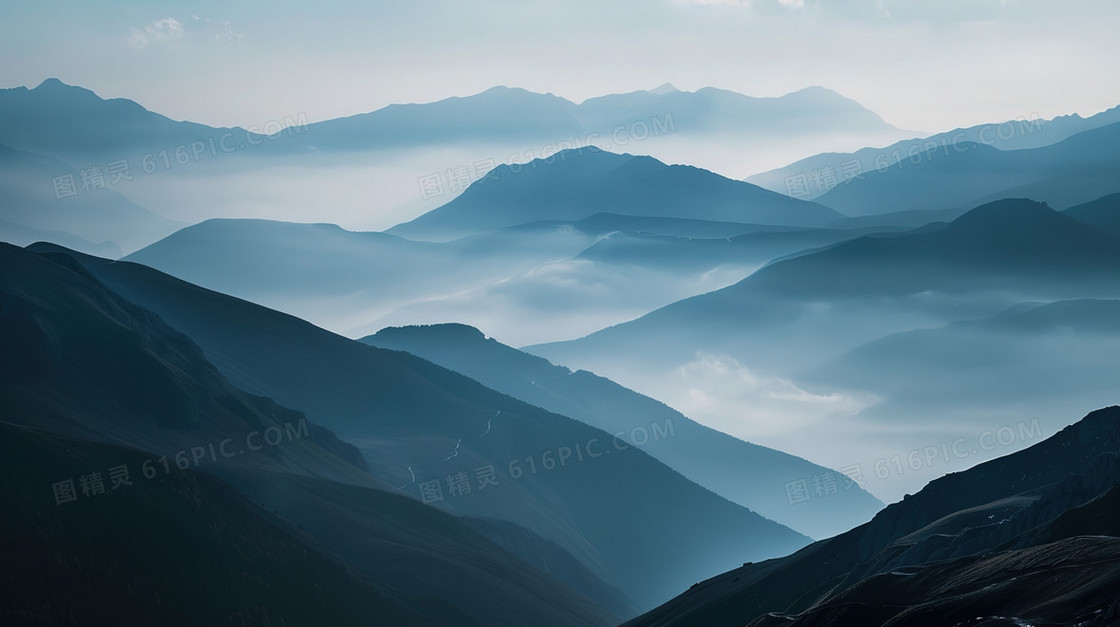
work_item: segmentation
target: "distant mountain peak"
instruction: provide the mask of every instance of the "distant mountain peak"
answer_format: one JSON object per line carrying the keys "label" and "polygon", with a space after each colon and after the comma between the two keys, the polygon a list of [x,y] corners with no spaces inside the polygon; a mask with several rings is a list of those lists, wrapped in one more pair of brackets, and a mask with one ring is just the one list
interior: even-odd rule
{"label": "distant mountain peak", "polygon": [[470,98],[482,96],[499,97],[515,97],[524,98],[551,99],[561,101],[567,101],[551,92],[542,93],[519,87],[514,87],[503,85],[497,85],[472,96],[466,96],[461,98]]}
{"label": "distant mountain peak", "polygon": [[439,324],[396,326],[383,328],[371,337],[381,339],[391,339],[414,336],[439,339],[444,341],[452,339],[485,339],[485,334],[476,327],[461,323],[437,323]]}
{"label": "distant mountain peak", "polygon": [[658,95],[662,95],[672,93],[676,93],[680,91],[671,82],[667,82],[654,89],[649,91],[649,93]]}
{"label": "distant mountain peak", "polygon": [[862,109],[866,109],[856,101],[834,90],[818,85],[803,88],[789,93],[782,97],[783,99],[808,101],[822,105],[826,105],[835,106],[839,104],[844,104],[850,106],[856,106]]}
{"label": "distant mountain peak", "polygon": [[41,82],[40,84],[30,91],[48,96],[60,96],[64,94],[78,94],[92,96],[99,99],[93,91],[86,88],[67,84],[57,78],[48,78]]}
{"label": "distant mountain peak", "polygon": [[791,93],[821,94],[842,95],[834,90],[818,85],[811,85]]}
{"label": "distant mountain peak", "polygon": [[60,79],[51,77],[53,78],[48,78],[42,81],[37,87],[33,88],[37,90],[42,89],[53,89],[61,87],[68,88],[73,87],[61,81]]}
{"label": "distant mountain peak", "polygon": [[[505,85],[497,85],[480,92],[480,94],[501,94],[516,93],[520,94],[527,93],[533,93],[523,88],[517,87],[512,87]],[[543,95],[542,93],[537,95]]]}

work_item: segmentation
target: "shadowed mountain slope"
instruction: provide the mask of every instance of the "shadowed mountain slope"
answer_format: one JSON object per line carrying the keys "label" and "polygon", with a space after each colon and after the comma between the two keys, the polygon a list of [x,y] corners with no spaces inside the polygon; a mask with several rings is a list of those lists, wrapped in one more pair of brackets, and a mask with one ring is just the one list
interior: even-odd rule
{"label": "shadowed mountain slope", "polygon": [[[850,483],[833,497],[791,508],[785,486],[791,481],[825,475],[841,478],[841,474],[785,453],[739,440],[696,423],[666,405],[586,371],[575,372],[499,343],[470,327],[451,324],[422,327],[388,328],[361,340],[376,346],[404,350],[461,373],[495,389],[535,405],[576,418],[636,445],[692,480],[729,499],[810,536],[819,538],[835,535],[869,519],[882,505],[877,499]],[[666,420],[672,436],[652,440],[647,423]]]}
{"label": "shadowed mountain slope", "polygon": [[[405,598],[438,598],[491,623],[513,625],[532,615],[547,623],[604,625],[632,613],[633,605],[585,570],[567,568],[587,594],[609,603],[606,611],[546,573],[524,563],[471,528],[472,523],[425,506],[370,475],[360,452],[302,414],[235,389],[205,358],[193,341],[166,325],[159,316],[120,297],[87,272],[70,254],[55,251],[39,255],[4,244],[0,249],[0,263],[5,270],[0,281],[0,406],[7,421],[57,435],[130,447],[118,464],[78,457],[65,465],[86,465],[81,475],[71,475],[79,503],[60,503],[80,507],[102,497],[109,499],[126,486],[110,483],[109,469],[125,467],[134,486],[196,470],[227,480],[267,510],[285,515],[271,523],[292,531],[297,524],[307,533],[297,540],[311,550],[352,566],[364,580],[401,593]],[[61,477],[43,476],[24,479],[29,486],[41,484],[44,497]],[[521,538],[526,553],[549,544],[524,532]],[[155,526],[136,543],[155,541],[165,529]],[[210,571],[202,567],[189,583],[200,586]],[[245,518],[230,499],[221,497],[233,517]],[[449,572],[449,580],[431,580],[431,572]],[[313,510],[318,527],[302,516]],[[358,525],[362,534],[341,533]],[[117,514],[98,509],[110,521]],[[184,505],[171,499],[169,510]],[[227,510],[217,510],[216,525]]]}
{"label": "shadowed mountain slope", "polygon": [[[419,497],[422,485],[462,473],[473,482],[479,468],[492,470],[500,486],[448,495],[433,503],[450,511],[516,522],[569,551],[607,583],[615,585],[640,606],[647,607],[679,590],[689,576],[729,559],[729,546],[741,553],[773,556],[799,547],[806,538],[703,489],[639,450],[594,427],[513,400],[462,376],[407,354],[362,345],[277,312],[197,287],[136,264],[81,257],[90,272],[129,299],[151,309],[198,342],[207,357],[236,385],[300,410],[360,448],[375,475]],[[639,547],[664,546],[655,558]],[[575,447],[580,446],[584,459],[575,461]],[[566,456],[564,467],[553,466],[559,456]]]}
{"label": "shadowed mountain slope", "polygon": [[1001,616],[1034,624],[1069,624],[1108,625],[1117,618],[1115,589],[1120,579],[1120,541],[1115,518],[1104,514],[1115,501],[1120,479],[1120,407],[1099,410],[1033,447],[933,481],[918,493],[884,509],[872,521],[838,537],[818,542],[788,557],[745,566],[693,587],[688,593],[626,625],[855,625],[878,624],[905,625],[956,624]]}

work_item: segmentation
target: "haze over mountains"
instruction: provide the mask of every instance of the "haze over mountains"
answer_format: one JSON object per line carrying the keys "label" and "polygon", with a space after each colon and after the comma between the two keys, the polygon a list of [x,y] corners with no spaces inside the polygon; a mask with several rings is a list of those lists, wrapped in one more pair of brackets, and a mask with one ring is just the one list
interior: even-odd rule
{"label": "haze over mountains", "polygon": [[[1045,404],[1023,404],[1017,395],[992,395],[971,405],[958,395],[951,413],[944,407],[901,400],[877,376],[822,379],[806,375],[860,345],[896,333],[996,315],[1020,303],[1083,299],[1115,299],[1120,290],[1120,239],[1034,201],[1001,200],[978,207],[949,224],[934,224],[907,232],[864,236],[772,264],[730,287],[679,302],[637,319],[570,342],[530,347],[529,352],[607,376],[639,392],[652,393],[700,422],[742,437],[753,432],[760,442],[789,452],[829,451],[826,463],[835,467],[877,458],[862,447],[877,438],[879,450],[906,451],[943,437],[975,436],[977,414],[987,416],[993,429],[1031,406],[1031,417],[1058,421],[1060,414],[1109,397],[1116,389],[1109,380],[1083,385],[1060,369],[1061,356],[1048,357],[1048,351],[1065,351],[1053,343],[1025,365],[1016,349],[986,354],[985,368],[1031,368],[1051,382]],[[918,369],[895,371],[934,396],[951,385],[952,378],[910,378]],[[924,429],[884,432],[875,425],[905,421],[914,426],[940,415],[935,433]],[[782,394],[795,395],[784,411],[804,417],[777,427],[771,413],[784,409],[771,401]],[[908,487],[926,479],[924,473],[908,472]],[[864,417],[832,426],[839,417],[857,412]],[[839,438],[847,443],[842,449],[825,446]]]}
{"label": "haze over mountains", "polygon": [[[215,217],[250,217],[336,223],[355,230],[385,229],[450,200],[497,165],[527,163],[565,149],[594,145],[608,150],[647,153],[672,163],[688,163],[738,177],[745,166],[735,163],[746,155],[764,159],[771,167],[835,144],[843,133],[857,145],[905,135],[859,105],[829,90],[814,87],[779,98],[755,98],[712,88],[691,92],[662,89],[593,98],[579,105],[555,96],[501,86],[472,96],[422,104],[394,105],[365,114],[314,123],[301,111],[242,127],[222,128],[171,120],[126,99],[105,100],[88,90],[51,79],[32,89],[22,87],[0,90],[0,144],[60,160],[66,164],[42,183],[50,193],[52,177],[73,175],[80,193],[99,194],[105,189],[126,193],[134,202],[172,220],[191,223]],[[80,173],[95,168],[114,182],[83,188]],[[119,175],[109,176],[112,163]]]}
{"label": "haze over mountains", "polygon": [[112,190],[101,190],[96,194],[77,196],[81,180],[71,181],[75,197],[58,198],[51,179],[69,168],[61,161],[0,145],[0,192],[4,200],[4,210],[0,220],[0,236],[12,243],[22,245],[48,240],[90,253],[117,257],[142,247],[155,240],[169,235],[182,226],[135,204]]}
{"label": "haze over mountains", "polygon": [[927,137],[907,139],[879,148],[868,147],[849,153],[824,153],[796,161],[784,167],[750,176],[744,180],[781,193],[801,192],[795,196],[804,199],[818,198],[842,182],[869,172],[888,169],[904,161],[918,163],[929,158],[928,154],[938,149],[952,153],[975,149],[971,144],[979,144],[1005,151],[1038,148],[1058,143],[1075,134],[1120,122],[1120,107],[1115,107],[1086,118],[1076,114],[1048,119],[1040,119],[1037,115],[996,123],[990,123],[934,134]]}
{"label": "haze over mountains", "polygon": [[[572,371],[488,339],[476,329],[459,325],[441,325],[428,327],[389,328],[361,340],[371,345],[407,351],[452,369],[517,398],[597,426],[633,444],[720,495],[811,536],[820,538],[834,535],[864,521],[882,505],[840,473],[776,451],[744,442],[700,425],[659,402],[633,392],[587,371]],[[844,490],[799,508],[790,507],[786,484],[810,477],[830,477],[844,485]],[[647,433],[632,428],[650,415],[664,415],[672,419],[673,437],[649,442]]]}
{"label": "haze over mountains", "polygon": [[[696,293],[725,286],[765,263],[775,254],[789,254],[806,246],[853,237],[855,233],[809,229],[844,217],[836,212],[691,167],[665,165],[651,158],[612,154],[592,148],[563,151],[550,160],[536,160],[516,168],[500,166],[449,204],[385,233],[350,233],[332,225],[304,225],[259,221],[212,220],[185,229],[127,257],[199,284],[281,309],[345,334],[360,335],[398,321],[439,322],[454,314],[467,322],[504,329],[510,342],[528,343],[589,332]],[[675,255],[699,261],[655,265],[617,247],[621,239],[647,239],[648,234],[665,236],[667,245],[690,242],[699,234],[712,252],[701,256],[692,250]],[[635,285],[635,265],[652,276]],[[517,318],[533,320],[532,327],[518,328]],[[597,288],[605,282],[615,283],[612,290]],[[205,248],[210,254],[200,257],[195,251]],[[659,249],[654,256],[670,259]]]}
{"label": "haze over mountains", "polygon": [[1116,620],[1117,369],[1120,363],[1120,112],[976,126],[917,139],[840,94],[818,87],[764,99],[711,88],[685,93],[671,86],[575,101],[512,87],[311,123],[306,112],[230,129],[183,122],[52,79],[35,88],[0,89],[0,427],[4,439],[7,563],[0,622],[78,622],[267,624],[449,624],[464,625],[1109,624]]}
{"label": "haze over mountains", "polygon": [[[643,607],[665,599],[691,575],[731,558],[725,547],[738,546],[734,554],[778,555],[787,547],[801,546],[809,539],[701,488],[636,448],[615,443],[611,434],[513,400],[411,355],[377,349],[342,338],[280,313],[202,289],[139,265],[84,258],[85,267],[128,299],[153,310],[177,329],[183,329],[234,384],[304,412],[359,448],[374,475],[420,499],[420,485],[462,473],[473,483],[478,468],[490,468],[498,485],[448,494],[430,503],[461,514],[513,521],[552,541]],[[658,553],[658,559],[673,560],[667,571],[653,571],[653,556],[639,547],[671,543],[674,547]],[[642,418],[633,428],[666,430],[666,415]],[[565,459],[565,466],[551,469],[542,457],[572,456],[578,444],[586,457]],[[695,525],[696,546],[678,536]],[[698,560],[699,546],[711,547],[709,555]],[[709,542],[715,533],[723,535],[720,543]],[[702,522],[690,513],[706,511]]]}
{"label": "haze over mountains", "polygon": [[1050,146],[1005,152],[982,144],[965,144],[928,150],[918,161],[904,160],[884,172],[870,171],[864,177],[835,188],[818,199],[829,206],[852,216],[910,210],[967,208],[970,204],[1010,197],[1028,197],[1048,202],[1061,210],[1114,192],[1120,181],[1118,170],[1119,159],[1114,148],[1120,129],[1119,122],[1079,133]]}
{"label": "haze over mountains", "polygon": [[[87,613],[88,596],[73,598],[66,590],[43,587],[16,567],[41,567],[40,575],[85,586],[124,560],[132,568],[102,583],[121,607],[131,585],[153,597],[125,611],[144,620],[178,620],[183,616],[220,617],[238,610],[307,622],[306,611],[275,598],[282,593],[331,595],[313,603],[347,621],[381,604],[401,624],[410,624],[409,614],[438,624],[462,614],[451,606],[413,600],[435,597],[482,614],[475,598],[504,599],[508,617],[485,611],[487,619],[514,624],[528,613],[548,622],[609,624],[612,618],[577,594],[484,539],[463,522],[411,501],[369,474],[359,452],[301,414],[235,388],[208,362],[195,344],[151,313],[107,289],[63,251],[40,254],[2,245],[4,378],[0,394],[7,442],[28,442],[29,449],[16,451],[7,479],[15,488],[6,496],[15,503],[6,542],[29,534],[77,559],[76,569],[57,564],[23,545],[12,547],[9,575],[47,604],[35,605],[21,598],[18,605],[36,613]],[[170,587],[167,561],[154,562],[143,549],[168,544],[195,547],[198,557],[184,550],[183,572]],[[292,571],[289,585],[274,592],[270,570],[287,557],[308,564],[314,572]],[[138,535],[129,536],[103,526],[131,515],[148,515],[143,525],[124,523]],[[204,605],[197,602],[200,589],[212,588],[212,576],[233,586]],[[52,482],[66,480],[81,483],[69,501],[51,495]],[[521,569],[520,581],[509,588],[485,571]],[[114,552],[97,550],[107,538],[82,542],[90,524],[106,532]],[[456,574],[455,583],[443,585],[425,580],[434,569]],[[106,469],[123,467],[122,483],[110,484]],[[340,566],[323,547],[346,554],[348,567]],[[340,583],[339,589],[325,590],[324,573]],[[365,534],[338,531],[360,523]],[[270,585],[253,585],[252,577],[268,576]],[[281,500],[272,494],[281,485],[286,493]],[[60,467],[43,467],[46,460],[58,461]],[[397,514],[371,516],[369,509]]]}

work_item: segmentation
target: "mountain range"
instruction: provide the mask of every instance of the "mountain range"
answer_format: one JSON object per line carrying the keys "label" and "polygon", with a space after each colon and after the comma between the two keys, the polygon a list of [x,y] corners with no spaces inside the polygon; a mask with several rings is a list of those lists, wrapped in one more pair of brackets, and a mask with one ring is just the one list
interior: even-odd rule
{"label": "mountain range", "polygon": [[[302,414],[236,387],[214,367],[195,343],[165,323],[158,315],[121,297],[89,273],[71,254],[55,248],[40,254],[2,244],[0,342],[4,346],[0,403],[5,417],[6,483],[11,484],[5,541],[14,543],[4,568],[31,596],[10,598],[4,609],[92,616],[90,589],[112,592],[114,603],[139,620],[181,620],[184,614],[219,619],[266,615],[314,625],[313,607],[352,624],[369,619],[356,616],[381,606],[401,625],[417,614],[437,624],[464,613],[511,625],[532,615],[546,622],[611,624],[617,616],[488,540],[465,521],[416,502],[370,474],[360,452]],[[273,576],[286,558],[311,570],[291,570],[286,584]],[[69,597],[70,590],[42,585],[35,576],[79,586],[79,597]],[[591,592],[623,597],[585,573]],[[483,598],[509,608],[506,616],[484,609]],[[278,597],[286,595],[314,597],[305,608]],[[446,585],[426,579],[436,571],[449,573]],[[521,573],[508,583],[494,572]],[[174,568],[167,560],[181,555]]]}
{"label": "mountain range", "polygon": [[[883,504],[848,480],[844,491],[792,508],[785,488],[792,482],[811,477],[830,476],[844,484],[841,473],[777,451],[745,442],[696,423],[668,406],[586,371],[571,371],[487,338],[477,329],[453,324],[421,327],[387,328],[360,341],[377,346],[407,351],[472,378],[492,388],[529,403],[588,423],[635,445],[697,483],[734,502],[817,539],[834,535],[869,519]],[[674,436],[652,441],[644,430],[633,430],[651,416],[663,417],[672,427]]]}
{"label": "mountain range", "polygon": [[[801,456],[826,455],[813,460],[836,469],[862,462],[865,472],[887,451],[904,452],[960,437],[972,438],[1026,414],[1038,419],[1043,433],[1056,428],[1061,416],[1109,401],[1116,389],[1105,373],[1113,370],[1112,339],[1082,329],[1092,322],[1070,312],[1070,333],[1003,334],[994,327],[955,327],[942,332],[933,329],[996,317],[1017,307],[1068,301],[1117,299],[1120,292],[1120,240],[1105,231],[1033,201],[1010,199],[981,205],[950,223],[936,223],[907,231],[867,235],[774,261],[734,285],[684,300],[576,340],[524,347],[524,351],[573,368],[594,371],[638,392],[654,396],[707,426]],[[917,470],[888,475],[877,496],[899,496],[950,468],[924,464]],[[925,338],[920,348],[890,336],[908,333]],[[953,469],[981,459],[951,459]],[[1008,375],[989,383],[992,370]],[[1029,391],[1019,391],[1027,380],[1035,386]]]}
{"label": "mountain range", "polygon": [[62,159],[116,157],[169,150],[201,140],[210,151],[210,140],[222,140],[224,149],[265,154],[305,154],[309,151],[365,151],[444,144],[477,143],[512,145],[529,149],[544,142],[584,141],[598,137],[608,141],[644,141],[649,134],[781,136],[855,134],[871,137],[902,133],[862,106],[830,90],[815,86],[775,98],[757,98],[709,87],[687,93],[667,85],[657,89],[594,97],[579,104],[557,96],[500,86],[466,97],[455,97],[423,104],[394,104],[368,113],[311,123],[302,114],[252,127],[214,127],[169,119],[124,98],[102,99],[90,90],[49,79],[34,88],[20,87],[0,90],[0,117],[7,121],[0,131],[0,143]]}
{"label": "mountain range", "polygon": [[[450,493],[445,489],[429,504],[458,514],[513,522],[560,546],[600,578],[619,589],[641,608],[668,597],[687,576],[728,560],[727,546],[739,547],[740,554],[773,555],[808,542],[807,538],[698,486],[635,447],[629,447],[606,432],[506,397],[458,374],[407,354],[375,348],[337,336],[290,316],[185,283],[140,265],[79,256],[87,270],[123,297],[149,309],[197,343],[206,356],[235,386],[303,412],[358,448],[374,476],[423,501],[422,486],[461,474],[474,482],[479,468],[491,470],[496,486]],[[658,544],[673,544],[658,555],[673,566],[654,571],[650,555],[638,548]],[[698,525],[694,538],[710,549],[691,550],[680,534]],[[631,428],[664,429],[664,418],[654,416]],[[578,445],[586,456],[577,463],[571,461]],[[565,456],[565,464],[557,469],[559,456]]]}
{"label": "mountain range", "polygon": [[96,179],[82,178],[81,174],[56,159],[0,145],[0,195],[3,199],[3,212],[0,218],[0,237],[12,244],[23,245],[46,240],[73,247],[87,253],[118,257],[125,251],[131,252],[172,233],[183,225],[169,220],[132,202],[124,196],[104,186],[107,174],[102,172],[101,187],[90,193],[98,183]]}
{"label": "mountain range", "polygon": [[[477,325],[500,324],[512,342],[565,338],[612,324],[697,293],[734,283],[774,257],[854,237],[870,231],[816,228],[843,216],[819,205],[798,201],[696,168],[668,166],[653,159],[587,149],[562,152],[554,160],[535,160],[517,170],[502,165],[449,204],[383,233],[353,233],[333,225],[296,224],[257,220],[210,220],[184,229],[126,257],[192,282],[288,312],[347,335],[362,335],[399,321],[441,322],[447,314]],[[536,330],[515,328],[517,318],[555,319],[555,325],[536,324]],[[636,282],[635,273],[649,273],[649,278]]]}
{"label": "mountain range", "polygon": [[786,166],[747,177],[747,181],[781,193],[786,193],[804,177],[814,183],[804,187],[799,198],[808,199],[817,198],[845,180],[866,173],[891,167],[905,160],[922,161],[934,149],[954,151],[979,144],[1006,151],[1043,147],[1057,143],[1079,133],[1115,123],[1120,121],[1120,107],[1115,107],[1086,118],[1076,114],[1048,119],[1033,117],[956,129],[923,137],[903,140],[884,147],[869,147],[847,153],[825,153],[798,160]]}
{"label": "mountain range", "polygon": [[[796,338],[772,336],[776,329],[796,323],[803,333],[805,321],[820,300],[844,302],[853,319],[864,314],[864,305],[901,314],[908,311],[927,320],[966,317],[971,312],[993,314],[1019,302],[1031,300],[1110,297],[1120,292],[1120,240],[1108,233],[1040,203],[1024,199],[1009,199],[983,204],[950,223],[934,223],[914,230],[867,235],[773,262],[733,286],[678,302],[635,320],[571,342],[535,347],[530,352],[581,366],[595,362],[595,355],[631,355],[640,360],[654,353],[666,358],[676,345],[682,352],[709,348],[764,354],[772,365],[789,366],[770,351]],[[842,334],[826,329],[802,340],[806,343],[823,341],[852,348],[861,336],[867,341],[884,335],[883,330],[912,324],[914,317],[879,315],[875,321]],[[667,341],[651,347],[641,338],[666,337]],[[805,344],[788,344],[784,352],[797,353]],[[741,344],[752,339],[763,340],[764,344]],[[829,323],[842,325],[838,314]],[[1002,299],[992,295],[1007,292]]]}
{"label": "mountain range", "polygon": [[468,97],[454,97],[427,104],[393,105],[368,113],[312,124],[305,140],[318,149],[368,150],[372,147],[463,142],[492,142],[504,140],[576,140],[599,134],[604,141],[620,138],[619,129],[637,141],[644,141],[645,134],[658,132],[654,125],[662,124],[661,132],[688,135],[726,134],[792,137],[833,132],[884,134],[900,132],[869,110],[831,90],[815,86],[775,98],[756,98],[730,91],[708,87],[687,93],[667,84],[656,89],[590,98],[578,104],[551,94],[540,94],[518,88],[496,87]]}
{"label": "mountain range", "polygon": [[980,125],[918,138],[835,92],[817,86],[772,99],[709,88],[686,93],[671,86],[575,101],[513,87],[314,122],[300,112],[255,125],[220,127],[181,121],[50,78],[36,88],[0,89],[0,499],[3,552],[0,623],[519,625],[1113,625],[1119,620],[1120,411],[1115,376],[1120,333],[1120,107],[1096,114]]}
{"label": "mountain range", "polygon": [[1007,198],[1027,197],[1049,203],[1061,210],[1120,191],[1120,153],[1116,147],[1120,132],[1120,121],[1081,132],[1054,144],[1036,148],[1004,151],[982,143],[967,142],[931,148],[887,167],[869,171],[860,177],[851,179],[815,199],[852,217],[901,211],[963,209],[983,202]]}

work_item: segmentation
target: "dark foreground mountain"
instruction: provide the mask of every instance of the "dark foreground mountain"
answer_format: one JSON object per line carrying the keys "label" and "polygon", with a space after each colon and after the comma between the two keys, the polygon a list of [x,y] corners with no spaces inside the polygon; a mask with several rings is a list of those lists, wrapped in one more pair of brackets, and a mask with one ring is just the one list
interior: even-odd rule
{"label": "dark foreground mountain", "polygon": [[[360,344],[274,311],[197,287],[137,264],[79,256],[89,271],[125,297],[151,310],[198,343],[207,357],[236,386],[301,411],[359,448],[375,476],[436,507],[455,513],[513,522],[562,547],[602,580],[619,588],[640,607],[649,607],[669,597],[698,574],[739,554],[773,557],[805,545],[807,538],[696,485],[645,453],[597,428],[527,405],[414,356]],[[664,429],[664,417],[652,416],[631,428]]]}
{"label": "dark foreground mountain", "polygon": [[[95,279],[68,254],[53,252],[39,255],[4,244],[0,248],[0,402],[5,428],[3,465],[11,516],[3,518],[17,561],[8,581],[28,588],[26,597],[5,606],[33,612],[72,612],[77,623],[88,624],[103,610],[87,605],[93,596],[111,591],[127,597],[129,587],[144,597],[126,616],[131,624],[176,622],[158,619],[194,599],[188,615],[224,621],[237,615],[257,623],[264,614],[297,624],[319,624],[308,615],[326,602],[340,605],[324,613],[343,624],[356,624],[355,613],[385,605],[388,618],[431,615],[438,625],[465,612],[480,622],[515,625],[531,617],[544,623],[605,625],[631,613],[634,605],[552,544],[511,524],[507,551],[491,540],[493,524],[459,518],[420,503],[370,475],[360,452],[302,414],[237,389],[206,360],[197,345],[147,310],[127,301]],[[311,595],[306,610],[277,597]],[[69,578],[80,590],[49,589]],[[560,572],[579,592],[544,571]]]}
{"label": "dark foreground mountain", "polygon": [[0,454],[4,468],[0,482],[4,516],[0,517],[0,542],[5,558],[0,564],[0,622],[6,625],[95,624],[135,625],[212,624],[365,625],[374,616],[384,625],[482,624],[449,605],[430,599],[418,602],[365,580],[319,550],[305,535],[211,475],[187,470],[147,479],[132,475],[133,484],[74,503],[56,504],[50,489],[51,482],[101,469],[125,466],[137,473],[150,456],[140,451],[59,436],[0,422]]}
{"label": "dark foreground mountain", "polygon": [[[574,372],[485,337],[479,330],[462,325],[452,324],[421,327],[387,328],[360,341],[380,347],[407,351],[470,377],[490,387],[524,401],[572,417],[599,428],[637,446],[690,479],[728,499],[812,537],[823,538],[845,531],[869,519],[882,505],[879,500],[852,483],[829,498],[812,501],[801,507],[791,507],[785,487],[794,480],[831,475],[843,484],[842,474],[776,450],[746,442],[699,424],[662,403],[584,370]],[[671,421],[672,437],[652,439],[647,429],[634,429],[654,419]]]}
{"label": "dark foreground mountain", "polygon": [[933,481],[918,493],[884,509],[872,521],[837,537],[816,543],[788,557],[742,567],[696,585],[676,599],[626,625],[757,625],[1062,625],[1109,626],[1120,622],[1120,519],[1116,515],[1120,491],[1120,406],[1096,411],[1036,446]]}

